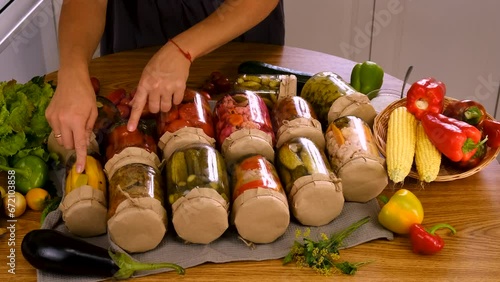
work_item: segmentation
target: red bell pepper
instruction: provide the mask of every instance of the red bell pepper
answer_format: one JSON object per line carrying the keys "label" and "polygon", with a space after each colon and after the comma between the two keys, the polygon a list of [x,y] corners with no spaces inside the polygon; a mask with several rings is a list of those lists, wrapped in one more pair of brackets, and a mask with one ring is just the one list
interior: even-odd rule
{"label": "red bell pepper", "polygon": [[454,162],[467,162],[476,152],[478,147],[486,141],[486,139],[481,142],[481,132],[475,127],[465,122],[450,118],[440,114],[435,114],[427,113],[422,116],[421,122],[425,132],[431,141],[441,153]]}
{"label": "red bell pepper", "polygon": [[434,232],[442,228],[447,228],[451,230],[452,234],[456,234],[456,230],[452,226],[448,224],[443,223],[433,226],[430,230],[426,230],[421,224],[414,224],[410,226],[410,238],[412,245],[412,249],[414,253],[427,255],[431,255],[436,253],[443,249],[444,245],[444,240],[438,235]]}
{"label": "red bell pepper", "polygon": [[494,149],[500,147],[500,122],[495,120],[493,120],[485,119],[482,124],[482,128],[484,133],[487,137],[488,139],[486,144],[490,147]]}
{"label": "red bell pepper", "polygon": [[448,104],[444,110],[443,114],[450,117],[466,122],[472,125],[477,126],[481,124],[486,117],[486,111],[483,105],[475,101],[469,100],[462,100],[460,101],[456,101]]}
{"label": "red bell pepper", "polygon": [[444,83],[433,78],[429,77],[414,82],[408,91],[407,95],[406,106],[409,112],[413,114],[419,121],[423,114],[427,112],[437,114],[442,113],[444,106],[444,99],[446,91],[446,88]]}

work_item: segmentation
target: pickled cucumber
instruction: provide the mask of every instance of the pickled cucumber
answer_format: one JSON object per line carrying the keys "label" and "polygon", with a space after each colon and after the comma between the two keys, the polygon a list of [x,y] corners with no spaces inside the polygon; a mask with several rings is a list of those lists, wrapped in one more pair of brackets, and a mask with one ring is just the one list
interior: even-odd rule
{"label": "pickled cucumber", "polygon": [[190,176],[192,175],[199,176],[202,174],[202,170],[201,165],[199,161],[200,152],[196,149],[190,149],[185,151],[185,156],[187,168],[188,175]]}
{"label": "pickled cucumber", "polygon": [[294,182],[299,178],[303,176],[309,175],[308,171],[304,165],[299,165],[294,169],[290,171],[291,176]]}
{"label": "pickled cucumber", "polygon": [[296,145],[295,144],[291,145],[289,144],[284,144],[284,145],[280,147],[278,154],[280,163],[288,169],[290,170],[294,170],[297,166],[303,165],[302,161],[296,153],[297,149],[292,151],[292,146]]}
{"label": "pickled cucumber", "polygon": [[318,160],[313,159],[313,157],[308,150],[304,149],[302,150],[301,150],[299,154],[302,161],[309,174],[319,173],[321,172],[318,167],[317,164],[317,162]]}
{"label": "pickled cucumber", "polygon": [[188,176],[188,172],[184,152],[179,151],[181,152],[175,152],[172,157],[171,160],[171,178],[174,183],[178,185],[183,182],[185,183]]}

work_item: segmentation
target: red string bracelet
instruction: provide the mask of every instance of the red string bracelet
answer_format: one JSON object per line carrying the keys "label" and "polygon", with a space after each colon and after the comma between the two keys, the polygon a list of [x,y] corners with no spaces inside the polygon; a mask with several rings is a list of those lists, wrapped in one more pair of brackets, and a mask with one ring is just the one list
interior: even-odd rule
{"label": "red string bracelet", "polygon": [[178,44],[171,39],[168,40],[173,43],[184,56],[187,59],[192,63],[192,58],[189,52],[184,51]]}

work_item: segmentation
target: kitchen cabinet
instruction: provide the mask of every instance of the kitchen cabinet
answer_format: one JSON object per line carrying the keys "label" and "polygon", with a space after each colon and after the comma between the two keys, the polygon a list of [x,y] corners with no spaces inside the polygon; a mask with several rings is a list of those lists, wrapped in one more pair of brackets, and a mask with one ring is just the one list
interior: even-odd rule
{"label": "kitchen cabinet", "polygon": [[408,82],[410,83],[427,76],[433,76],[447,84],[447,95],[460,99],[474,99],[484,104],[489,112],[494,114],[496,109],[496,118],[500,118],[500,106],[497,100],[500,78],[500,36],[498,36],[500,1],[494,0],[473,1],[463,0],[445,0],[441,1],[423,0],[397,0],[315,1],[285,0],[286,33],[286,45],[311,49],[347,58],[356,61],[372,60],[382,65],[385,71],[402,80],[409,66],[414,66]]}

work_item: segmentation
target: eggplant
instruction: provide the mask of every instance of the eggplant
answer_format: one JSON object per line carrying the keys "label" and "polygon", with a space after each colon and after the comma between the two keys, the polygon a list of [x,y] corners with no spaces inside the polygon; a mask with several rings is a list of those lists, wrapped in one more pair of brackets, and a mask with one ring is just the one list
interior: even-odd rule
{"label": "eggplant", "polygon": [[39,270],[60,274],[88,276],[111,277],[118,279],[126,279],[131,277],[136,271],[143,270],[150,270],[164,268],[170,268],[175,270],[180,274],[184,274],[185,270],[181,266],[171,263],[141,263],[135,261],[125,253],[115,253],[77,238],[71,237],[59,231],[48,229],[37,229],[29,232],[23,237],[21,248],[24,258],[35,268]]}

